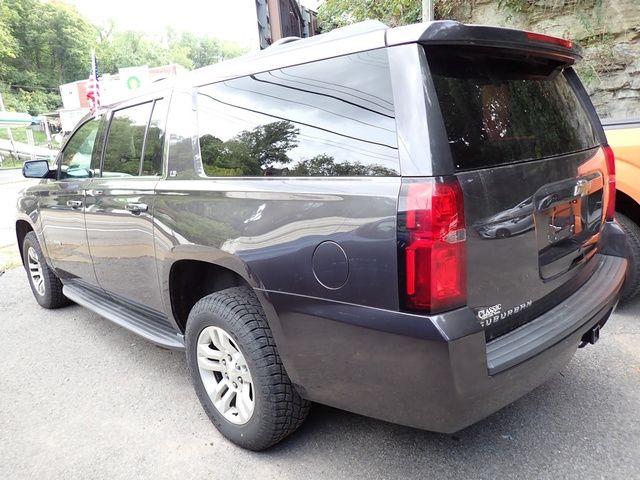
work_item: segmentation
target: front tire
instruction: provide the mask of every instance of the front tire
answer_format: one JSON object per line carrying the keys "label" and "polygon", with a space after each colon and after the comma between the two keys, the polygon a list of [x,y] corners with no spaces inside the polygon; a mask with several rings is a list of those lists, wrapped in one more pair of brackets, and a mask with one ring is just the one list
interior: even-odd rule
{"label": "front tire", "polygon": [[62,293],[63,286],[61,281],[47,264],[44,255],[34,232],[30,231],[25,236],[22,247],[23,257],[23,262],[33,294],[36,300],[43,308],[50,309],[56,309],[70,304],[70,302]]}
{"label": "front tire", "polygon": [[621,302],[625,302],[630,300],[640,292],[640,227],[630,219],[624,215],[616,212],[616,219],[625,232],[627,241],[629,255],[628,258],[629,263],[627,270],[626,278],[621,295]]}
{"label": "front tire", "polygon": [[292,385],[279,356],[263,310],[253,291],[246,287],[234,287],[207,296],[196,303],[189,314],[186,332],[187,363],[196,392],[205,411],[214,425],[227,439],[244,448],[258,451],[274,445],[296,430],[304,421],[308,413],[310,404],[299,395]]}

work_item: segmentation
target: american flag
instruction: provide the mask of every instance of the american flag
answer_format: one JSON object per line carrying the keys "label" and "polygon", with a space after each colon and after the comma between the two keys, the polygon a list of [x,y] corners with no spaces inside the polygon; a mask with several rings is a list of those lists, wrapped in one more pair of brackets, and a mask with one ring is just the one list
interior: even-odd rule
{"label": "american flag", "polygon": [[91,69],[89,79],[89,83],[87,89],[87,98],[90,111],[93,114],[95,114],[101,105],[99,81],[99,75],[97,62],[94,50],[91,57]]}

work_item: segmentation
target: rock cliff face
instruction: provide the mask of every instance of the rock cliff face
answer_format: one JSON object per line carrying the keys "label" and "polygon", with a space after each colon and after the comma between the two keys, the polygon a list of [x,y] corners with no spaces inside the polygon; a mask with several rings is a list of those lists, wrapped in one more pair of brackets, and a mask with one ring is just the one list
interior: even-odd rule
{"label": "rock cliff face", "polygon": [[474,0],[460,3],[456,17],[464,22],[505,26],[530,30],[571,39],[577,42],[583,49],[584,58],[577,68],[597,110],[602,118],[640,117],[640,0]]}

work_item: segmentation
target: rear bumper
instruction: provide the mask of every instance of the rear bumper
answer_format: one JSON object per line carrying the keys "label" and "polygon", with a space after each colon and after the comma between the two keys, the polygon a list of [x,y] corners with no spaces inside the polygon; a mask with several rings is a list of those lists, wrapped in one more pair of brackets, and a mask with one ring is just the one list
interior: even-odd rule
{"label": "rear bumper", "polygon": [[617,304],[626,269],[626,259],[617,256],[599,255],[599,265],[590,280],[562,303],[535,320],[487,344],[483,331],[473,313],[465,308],[432,317],[420,316],[273,292],[259,291],[259,295],[272,304],[278,316],[271,319],[279,351],[290,377],[302,395],[311,400],[387,421],[449,434],[478,421],[514,401],[544,382],[563,368],[574,354],[583,335],[598,324],[603,325]]}
{"label": "rear bumper", "polygon": [[573,295],[549,311],[521,327],[497,338],[487,344],[487,362],[489,375],[495,375],[521,363],[553,346],[559,339],[563,339],[580,329],[585,325],[592,327],[597,323],[604,324],[613,309],[611,303],[619,289],[615,286],[623,284],[627,261],[623,258],[602,255],[597,259],[599,264],[590,279]]}

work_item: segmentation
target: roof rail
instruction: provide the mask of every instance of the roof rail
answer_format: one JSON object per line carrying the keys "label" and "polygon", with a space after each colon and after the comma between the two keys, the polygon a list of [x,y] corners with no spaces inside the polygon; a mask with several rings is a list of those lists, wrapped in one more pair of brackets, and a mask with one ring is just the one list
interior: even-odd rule
{"label": "roof rail", "polygon": [[296,41],[301,39],[301,37],[295,36],[288,36],[277,40],[271,44],[267,48],[275,47],[284,44]]}
{"label": "roof rail", "polygon": [[305,46],[309,46],[344,39],[362,34],[381,30],[385,30],[390,27],[379,21],[375,20],[369,20],[353,24],[338,28],[326,33],[309,37],[302,38],[294,36],[290,37],[285,37],[276,41],[266,48],[257,53],[260,55],[268,55],[280,49],[270,48],[288,44],[295,43],[297,47],[300,40],[300,47]]}
{"label": "roof rail", "polygon": [[340,27],[323,34],[325,38],[329,38],[333,39],[351,36],[389,28],[387,25],[380,21],[376,20],[366,20],[361,22]]}

